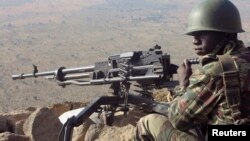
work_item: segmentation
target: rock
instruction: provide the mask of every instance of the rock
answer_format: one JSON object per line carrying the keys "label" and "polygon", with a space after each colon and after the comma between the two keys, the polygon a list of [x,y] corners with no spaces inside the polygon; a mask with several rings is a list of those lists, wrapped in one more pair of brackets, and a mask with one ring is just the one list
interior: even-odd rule
{"label": "rock", "polygon": [[59,133],[62,127],[62,125],[59,120],[50,109],[49,109],[45,107],[44,108],[40,108],[33,112],[24,123],[23,128],[24,133],[27,137],[28,135],[32,141],[54,141],[58,140]]}
{"label": "rock", "polygon": [[67,102],[63,103],[60,103],[52,105],[50,108],[52,110],[56,117],[58,117],[65,112],[70,110],[86,106],[86,103],[74,102]]}
{"label": "rock", "polygon": [[0,133],[8,131],[11,132],[13,132],[14,128],[14,126],[12,122],[7,118],[3,116],[0,116]]}
{"label": "rock", "polygon": [[0,133],[0,141],[30,141],[29,137],[22,135],[20,135],[8,132],[2,132],[4,133]]}
{"label": "rock", "polygon": [[29,107],[25,109],[28,111],[33,112],[38,108],[34,107]]}
{"label": "rock", "polygon": [[99,138],[99,134],[101,133],[104,126],[103,124],[94,124],[90,125],[90,126],[85,136],[85,141],[91,141],[95,140]]}
{"label": "rock", "polygon": [[24,135],[23,127],[25,120],[21,120],[15,123],[15,128],[14,133]]}
{"label": "rock", "polygon": [[94,122],[93,122],[89,119],[87,120],[86,121],[86,122],[79,126],[74,128],[72,137],[72,141],[83,141],[85,140],[85,136],[89,128],[92,124],[94,124]]}
{"label": "rock", "polygon": [[15,123],[18,121],[28,119],[26,118],[30,116],[29,115],[33,112],[32,111],[26,110],[17,110],[19,111],[14,111],[7,113],[0,114],[0,115],[5,117],[14,122]]}
{"label": "rock", "polygon": [[105,127],[101,130],[102,131],[98,133],[98,138],[95,139],[95,141],[132,141],[135,135],[135,127],[133,125],[129,124],[128,125],[120,127],[114,126],[103,126]]}
{"label": "rock", "polygon": [[[19,111],[14,111],[7,113],[1,113],[0,116],[0,128],[0,132],[3,132],[1,131],[4,125],[5,126],[9,126],[6,128],[9,128],[4,130],[4,131],[8,131],[14,133],[23,134],[22,127],[23,129],[22,125],[23,127],[23,122],[27,119],[32,112],[33,111],[25,110],[17,110]],[[3,119],[4,117],[6,121],[5,124],[1,122],[4,122],[1,119]]]}
{"label": "rock", "polygon": [[[0,114],[0,129],[3,133],[0,134],[0,141],[57,141],[62,125],[59,120],[58,116],[67,111],[73,109],[82,107],[86,105],[86,103],[77,103],[67,102],[60,104],[56,104],[51,107],[37,108],[31,108],[27,110],[14,111],[9,113]],[[94,141],[92,140],[100,141],[107,140],[111,141],[115,141],[119,140],[128,141],[132,140],[135,133],[135,126],[140,117],[144,116],[143,112],[137,109],[130,109],[127,117],[124,117],[123,112],[118,112],[115,114],[114,121],[111,127],[103,124],[104,123],[103,118],[99,119],[100,121],[96,122],[91,118],[92,120],[88,119],[85,123],[73,129],[72,141]]]}
{"label": "rock", "polygon": [[62,104],[58,103],[60,104],[54,104],[50,109],[52,110],[56,117],[58,117],[63,113],[70,110],[72,106],[71,105],[71,104],[64,103]]}

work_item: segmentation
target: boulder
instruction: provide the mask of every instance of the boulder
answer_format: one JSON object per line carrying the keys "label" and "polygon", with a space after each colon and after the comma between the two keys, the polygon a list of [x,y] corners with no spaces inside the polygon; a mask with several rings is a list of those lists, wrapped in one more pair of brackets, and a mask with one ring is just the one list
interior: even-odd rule
{"label": "boulder", "polygon": [[32,141],[54,141],[58,140],[59,133],[62,127],[62,125],[59,120],[49,108],[45,107],[43,108],[39,108],[30,115],[24,123],[23,128],[24,133],[27,137],[28,135]]}
{"label": "boulder", "polygon": [[0,116],[6,117],[6,118],[10,120],[14,123],[16,123],[18,121],[27,119],[33,111],[27,110],[20,110],[16,111],[12,111],[8,113],[1,113]]}
{"label": "boulder", "polygon": [[13,132],[14,128],[14,126],[12,122],[7,118],[3,116],[0,116],[0,133],[8,131],[11,132]]}
{"label": "boulder", "polygon": [[0,141],[30,141],[29,137],[22,135],[20,135],[8,132],[2,132],[4,133],[0,133]]}

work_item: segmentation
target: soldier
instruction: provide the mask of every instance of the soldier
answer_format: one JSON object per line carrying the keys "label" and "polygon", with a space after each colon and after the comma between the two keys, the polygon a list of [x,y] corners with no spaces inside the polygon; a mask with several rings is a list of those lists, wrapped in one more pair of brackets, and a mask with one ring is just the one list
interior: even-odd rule
{"label": "soldier", "polygon": [[136,128],[136,135],[135,140],[148,141],[162,141],[189,140],[193,141],[200,140],[204,140],[207,125],[245,124],[249,123],[250,112],[249,108],[250,94],[250,50],[244,46],[243,42],[237,39],[237,33],[245,32],[242,29],[240,16],[238,10],[233,3],[227,0],[205,0],[194,8],[190,13],[187,34],[193,37],[194,51],[200,58],[201,67],[192,73],[191,64],[186,60],[179,66],[178,71],[179,86],[174,89],[175,98],[170,104],[167,116],[155,114],[148,115],[140,119]]}

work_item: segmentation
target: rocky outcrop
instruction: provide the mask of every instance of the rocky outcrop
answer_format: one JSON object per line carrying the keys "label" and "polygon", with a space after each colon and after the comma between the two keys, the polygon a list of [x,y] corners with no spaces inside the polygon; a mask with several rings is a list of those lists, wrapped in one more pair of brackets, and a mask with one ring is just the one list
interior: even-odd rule
{"label": "rocky outcrop", "polygon": [[49,108],[45,107],[43,108],[39,108],[30,115],[24,123],[23,126],[23,130],[25,135],[29,137],[33,141],[54,141],[58,140],[59,133],[61,128],[62,128],[62,125],[59,120],[55,115]]}
{"label": "rocky outcrop", "polygon": [[[85,106],[86,106],[86,103],[77,103],[65,102],[67,103],[56,104],[49,107],[33,107],[23,110],[15,111],[7,113],[0,113],[0,141],[58,141],[58,136],[61,129],[62,125],[58,118],[61,114],[67,111]],[[138,117],[138,112],[129,112],[133,115],[125,118],[122,113],[117,113],[115,117],[115,121],[112,127],[104,125],[103,122],[96,124],[91,120],[89,118],[86,122],[79,126],[74,128],[73,132],[72,141],[83,141],[106,140],[113,141],[121,139],[125,141],[133,140],[132,139],[135,129],[135,123],[130,122],[139,120],[137,119],[131,119],[134,117]]]}
{"label": "rocky outcrop", "polygon": [[2,132],[4,133],[0,133],[0,141],[30,141],[29,137],[23,135],[7,132]]}
{"label": "rocky outcrop", "polygon": [[8,113],[0,113],[0,141],[29,141],[27,140],[34,141],[57,141],[59,133],[62,127],[62,125],[58,118],[61,114],[72,109],[81,107],[86,105],[86,103],[80,103],[64,102],[66,103],[55,104],[49,107],[31,107],[24,110],[13,111]]}

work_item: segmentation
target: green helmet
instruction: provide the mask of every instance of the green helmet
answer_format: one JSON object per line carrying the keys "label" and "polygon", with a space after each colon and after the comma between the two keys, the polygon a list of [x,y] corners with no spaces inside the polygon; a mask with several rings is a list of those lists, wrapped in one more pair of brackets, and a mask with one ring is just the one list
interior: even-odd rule
{"label": "green helmet", "polygon": [[236,33],[245,32],[242,28],[240,15],[238,10],[234,4],[227,0],[205,0],[194,8],[191,12],[189,16],[189,21],[187,30],[186,34],[191,36],[194,32],[201,31],[216,31],[228,33]]}

